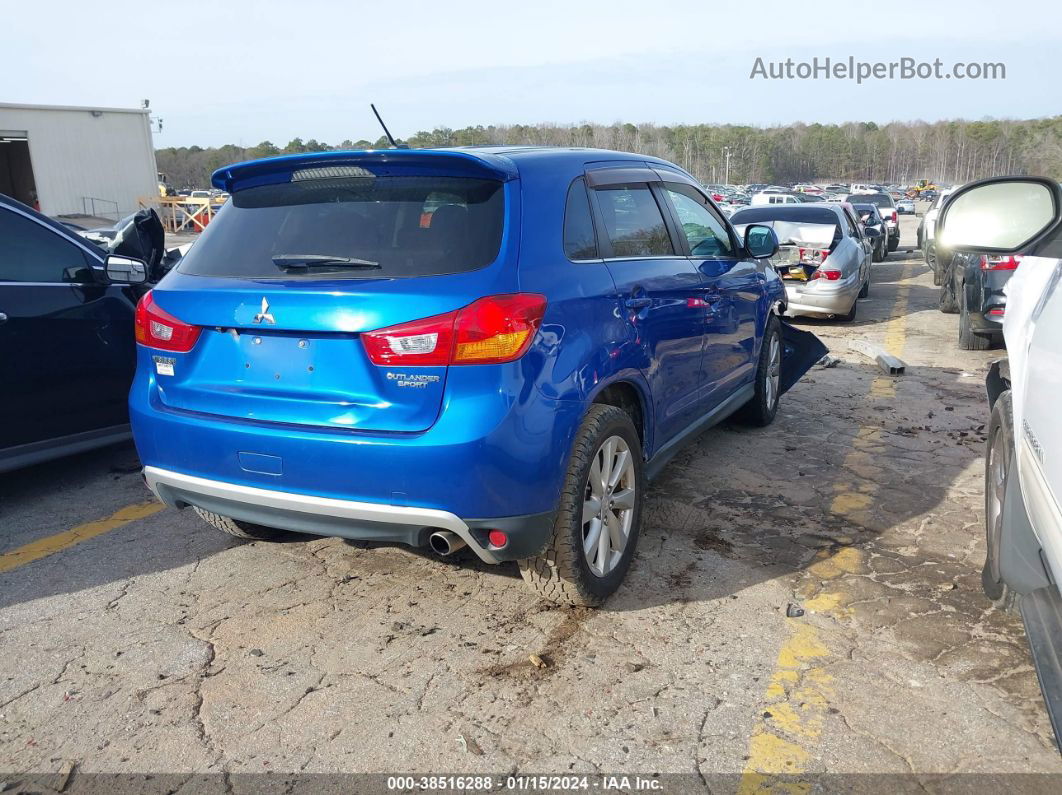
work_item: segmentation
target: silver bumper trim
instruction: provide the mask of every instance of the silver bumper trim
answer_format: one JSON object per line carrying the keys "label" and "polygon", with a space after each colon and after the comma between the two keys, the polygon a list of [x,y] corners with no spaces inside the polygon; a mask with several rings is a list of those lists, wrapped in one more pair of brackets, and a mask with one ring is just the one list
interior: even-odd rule
{"label": "silver bumper trim", "polygon": [[170,486],[182,492],[283,510],[361,521],[439,528],[451,531],[460,536],[481,559],[488,563],[498,563],[496,556],[481,547],[472,536],[466,523],[454,514],[441,510],[336,499],[239,485],[197,477],[146,465],[143,472],[147,485],[162,502],[172,505],[159,486]]}

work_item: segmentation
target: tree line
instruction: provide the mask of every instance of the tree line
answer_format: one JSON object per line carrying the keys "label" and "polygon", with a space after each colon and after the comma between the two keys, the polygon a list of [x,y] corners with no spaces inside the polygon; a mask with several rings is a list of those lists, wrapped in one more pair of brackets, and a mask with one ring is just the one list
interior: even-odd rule
{"label": "tree line", "polygon": [[[594,147],[634,152],[660,157],[681,165],[705,183],[790,183],[806,181],[875,181],[907,185],[924,178],[950,185],[999,174],[1035,174],[1062,179],[1062,115],[1043,119],[877,123],[859,122],[832,125],[798,123],[771,127],[706,124],[672,126],[628,123],[563,125],[559,124],[476,126],[456,130],[443,127],[417,133],[399,142],[414,148],[490,145],[540,145]],[[281,148],[268,140],[248,148],[232,145],[217,147],[170,147],[157,150],[157,165],[175,188],[207,187],[213,170],[233,162],[290,153],[389,147],[386,137],[375,140],[345,140],[335,145],[296,137]]]}

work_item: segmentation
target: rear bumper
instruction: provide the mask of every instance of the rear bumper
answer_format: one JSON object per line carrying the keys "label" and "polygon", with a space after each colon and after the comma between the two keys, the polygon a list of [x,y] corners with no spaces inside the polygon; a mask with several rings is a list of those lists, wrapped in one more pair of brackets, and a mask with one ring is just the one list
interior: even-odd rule
{"label": "rear bumper", "polygon": [[[336,536],[358,540],[399,543],[415,546],[426,546],[429,534],[437,530],[447,530],[461,537],[480,559],[491,564],[528,557],[539,551],[546,542],[553,520],[553,513],[488,520],[465,520],[448,511],[323,497],[227,483],[147,466],[143,473],[147,485],[163,503],[176,508],[194,506],[235,519],[276,528],[318,535]],[[490,546],[485,536],[490,529],[504,529],[510,540],[504,548]]]}
{"label": "rear bumper", "polygon": [[825,290],[800,290],[790,283],[786,283],[787,301],[786,316],[810,315],[815,316],[847,314],[858,297],[860,286],[857,278],[841,284],[835,289]]}
{"label": "rear bumper", "polygon": [[238,417],[222,417],[173,409],[162,404],[154,377],[141,366],[130,393],[130,418],[137,449],[144,466],[225,484],[335,500],[443,511],[463,518],[500,518],[543,514],[556,510],[571,445],[586,407],[582,402],[547,399],[508,372],[484,387],[485,367],[451,374],[442,412],[431,429],[415,433],[388,433],[258,422]]}
{"label": "rear bumper", "polygon": [[985,312],[970,312],[970,325],[973,331],[979,334],[1002,337],[1002,325],[1003,317],[990,315]]}
{"label": "rear bumper", "polygon": [[[1006,309],[1007,297],[1004,289],[1014,271],[990,271],[980,273],[981,277],[979,285],[976,280],[972,280],[975,296],[968,295],[968,306],[977,307],[976,317],[972,317],[974,328],[983,333],[989,333],[996,336],[1002,336],[1002,325]],[[970,301],[971,296],[976,301]]]}

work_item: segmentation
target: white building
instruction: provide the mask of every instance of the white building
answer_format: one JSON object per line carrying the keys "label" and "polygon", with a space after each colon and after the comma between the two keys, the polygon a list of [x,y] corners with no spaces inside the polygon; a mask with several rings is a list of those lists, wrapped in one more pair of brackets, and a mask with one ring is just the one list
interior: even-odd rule
{"label": "white building", "polygon": [[148,110],[5,104],[0,103],[0,192],[32,206],[49,216],[87,214],[117,219],[138,209],[138,199],[158,196],[158,178]]}

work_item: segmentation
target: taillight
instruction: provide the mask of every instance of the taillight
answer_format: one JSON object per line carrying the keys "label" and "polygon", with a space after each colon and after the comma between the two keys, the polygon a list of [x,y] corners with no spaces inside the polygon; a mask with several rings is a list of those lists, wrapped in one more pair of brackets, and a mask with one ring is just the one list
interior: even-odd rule
{"label": "taillight", "polygon": [[480,364],[509,362],[520,358],[530,346],[546,308],[546,297],[536,294],[511,294],[482,298],[459,310],[424,319],[363,333],[361,337],[370,360],[377,365],[396,365],[445,366],[449,364]]}
{"label": "taillight", "polygon": [[361,338],[371,361],[378,365],[388,365],[398,363],[427,366],[444,366],[449,363],[453,347],[454,325],[458,311],[448,313],[361,334]]}
{"label": "taillight", "polygon": [[1000,256],[992,255],[982,255],[980,262],[980,266],[982,270],[991,271],[1014,270],[1019,266],[1022,259],[1022,255],[1004,255]]}
{"label": "taillight", "polygon": [[829,256],[829,250],[806,248],[798,248],[799,262],[808,264],[819,265]]}
{"label": "taillight", "polygon": [[135,314],[135,336],[138,343],[147,347],[176,352],[188,352],[194,347],[201,331],[200,327],[187,324],[164,311],[155,303],[152,292],[148,291],[138,302]]}
{"label": "taillight", "polygon": [[837,270],[830,270],[820,269],[811,274],[808,281],[819,279],[824,279],[828,281],[837,281],[841,279],[841,272]]}

